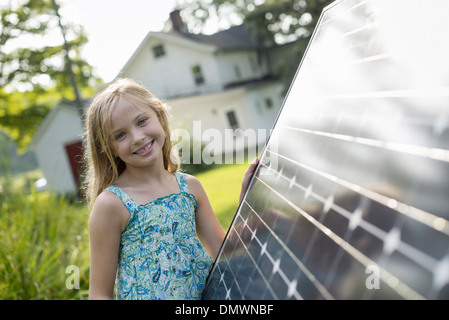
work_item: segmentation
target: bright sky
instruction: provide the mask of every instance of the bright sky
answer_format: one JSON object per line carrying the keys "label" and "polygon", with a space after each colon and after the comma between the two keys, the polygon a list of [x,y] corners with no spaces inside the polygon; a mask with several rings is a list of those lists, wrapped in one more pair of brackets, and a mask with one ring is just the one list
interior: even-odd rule
{"label": "bright sky", "polygon": [[60,14],[71,22],[84,26],[89,41],[83,50],[83,56],[95,69],[97,75],[107,82],[113,80],[149,31],[161,31],[165,22],[169,17],[169,13],[176,7],[176,0],[61,0],[57,0],[61,7]]}

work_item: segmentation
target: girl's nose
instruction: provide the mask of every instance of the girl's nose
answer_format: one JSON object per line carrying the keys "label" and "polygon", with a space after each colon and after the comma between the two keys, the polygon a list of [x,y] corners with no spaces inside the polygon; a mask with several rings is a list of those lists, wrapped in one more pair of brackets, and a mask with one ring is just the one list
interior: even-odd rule
{"label": "girl's nose", "polygon": [[132,140],[134,144],[138,144],[142,142],[144,139],[144,135],[140,130],[136,129],[137,130],[133,130],[132,135],[133,140]]}

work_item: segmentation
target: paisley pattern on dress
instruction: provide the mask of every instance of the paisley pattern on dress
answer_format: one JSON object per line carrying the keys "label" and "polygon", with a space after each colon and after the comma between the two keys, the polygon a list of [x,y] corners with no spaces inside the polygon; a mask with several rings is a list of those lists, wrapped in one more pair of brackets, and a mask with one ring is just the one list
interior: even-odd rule
{"label": "paisley pattern on dress", "polygon": [[180,188],[180,192],[159,198],[142,205],[137,205],[123,190],[116,186],[111,186],[105,189],[111,191],[123,201],[131,216],[121,237],[116,283],[116,296],[118,300],[153,299],[160,299],[165,300],[172,299],[185,300],[200,299],[213,261],[198,238],[196,232],[195,213],[197,209],[197,202],[193,194],[189,192],[185,176],[181,173],[174,173],[176,177]]}

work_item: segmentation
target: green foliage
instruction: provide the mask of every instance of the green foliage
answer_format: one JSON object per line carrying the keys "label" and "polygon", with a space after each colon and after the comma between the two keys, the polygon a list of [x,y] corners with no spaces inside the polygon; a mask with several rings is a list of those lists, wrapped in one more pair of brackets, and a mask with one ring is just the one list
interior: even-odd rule
{"label": "green foliage", "polygon": [[255,6],[253,10],[249,10],[245,15],[244,23],[248,26],[250,32],[255,36],[259,43],[270,46],[275,43],[280,44],[293,41],[302,38],[309,38],[313,31],[324,7],[331,3],[331,0],[268,0],[259,6]]}
{"label": "green foliage", "polygon": [[[19,193],[5,192],[0,194],[0,279],[0,299],[82,299],[87,298],[89,266],[88,213],[85,208],[80,205],[71,203],[66,199],[48,192],[33,193],[26,195]],[[71,275],[65,271],[69,265],[78,266],[80,273],[80,289],[67,289],[65,280]]]}
{"label": "green foliage", "polygon": [[[4,1],[0,6],[0,17],[2,22],[0,40],[0,129],[8,134],[19,146],[20,151],[24,150],[39,125],[49,110],[63,99],[74,100],[75,96],[66,63],[67,51],[61,38],[61,44],[48,45],[44,37],[58,29],[59,20],[51,0]],[[86,97],[95,93],[92,87],[101,82],[93,74],[92,67],[81,57],[81,50],[87,42],[87,36],[81,27],[65,22],[64,33],[66,37],[72,64],[72,68],[79,91]],[[37,39],[41,46],[24,46],[26,39]]]}
{"label": "green foliage", "polygon": [[[41,92],[48,87],[48,80],[52,81],[50,86],[55,86],[59,89],[70,86],[68,79],[65,61],[66,53],[63,43],[56,45],[46,45],[45,36],[51,33],[59,23],[51,0],[29,0],[20,2],[11,1],[1,6],[1,17],[2,23],[0,41],[0,88],[7,87],[8,91],[18,87],[28,91],[36,90]],[[92,76],[92,68],[80,56],[80,51],[87,41],[87,37],[82,27],[68,24],[64,29],[67,35],[70,52],[73,62],[76,67],[74,71],[77,76],[78,83],[82,86],[87,86]],[[17,40],[24,39],[25,36],[39,39],[43,45],[39,47],[24,47],[17,44]]]}
{"label": "green foliage", "polygon": [[30,141],[32,136],[47,113],[56,102],[60,94],[53,95],[49,92],[46,96],[47,100],[45,101],[41,95],[40,97],[34,92],[18,92],[6,93],[0,88],[0,129],[9,135],[8,136],[16,142],[20,150],[24,150],[26,146]]}
{"label": "green foliage", "polygon": [[261,46],[270,46],[275,43],[279,44],[292,41],[302,37],[308,38],[314,29],[324,7],[330,4],[334,0],[267,0],[263,1],[243,0],[202,0],[198,1],[184,0],[181,6],[187,20],[188,25],[190,29],[198,29],[199,26],[204,26],[205,22],[212,17],[216,17],[226,20],[228,15],[236,16],[235,20],[241,20]]}

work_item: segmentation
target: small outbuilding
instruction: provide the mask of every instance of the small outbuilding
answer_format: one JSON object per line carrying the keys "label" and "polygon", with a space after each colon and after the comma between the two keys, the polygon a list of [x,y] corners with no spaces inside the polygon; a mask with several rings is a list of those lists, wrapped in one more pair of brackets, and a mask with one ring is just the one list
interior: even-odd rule
{"label": "small outbuilding", "polygon": [[[64,101],[54,107],[46,117],[33,138],[30,147],[35,153],[39,166],[43,172],[47,183],[47,188],[55,191],[61,194],[68,194],[77,192],[80,180],[79,177],[81,172],[83,148],[82,145],[82,120],[79,113],[77,105],[72,102]],[[84,101],[85,105],[89,105],[90,101]]]}

